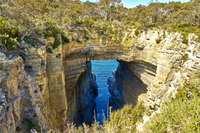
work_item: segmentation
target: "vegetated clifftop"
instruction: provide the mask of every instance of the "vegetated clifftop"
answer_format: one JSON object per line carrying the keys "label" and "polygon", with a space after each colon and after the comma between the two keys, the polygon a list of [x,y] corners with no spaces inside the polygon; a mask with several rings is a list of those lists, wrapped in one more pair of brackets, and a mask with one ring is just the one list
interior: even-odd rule
{"label": "vegetated clifftop", "polygon": [[[196,34],[189,34],[185,37],[182,33],[176,32],[171,32],[159,29],[154,29],[145,31],[133,29],[125,34],[121,43],[106,41],[89,42],[84,44],[78,43],[63,43],[60,40],[56,48],[49,51],[48,47],[42,46],[37,48],[31,47],[27,48],[22,58],[18,56],[13,56],[9,53],[1,53],[0,60],[0,100],[1,114],[0,118],[1,132],[25,132],[33,128],[42,132],[46,132],[51,129],[55,129],[64,130],[67,123],[82,119],[88,121],[82,116],[86,114],[91,118],[92,113],[90,109],[94,107],[93,101],[95,97],[96,86],[90,81],[94,81],[94,77],[90,71],[88,61],[95,59],[114,59],[119,60],[121,66],[116,73],[117,87],[122,93],[124,99],[124,103],[132,104],[141,103],[152,113],[159,112],[163,103],[174,97],[178,88],[181,87],[184,80],[189,79],[191,74],[200,69],[200,43]],[[145,118],[144,123],[139,123],[137,130],[142,132],[143,128],[143,124],[147,122]],[[88,104],[89,100],[92,104]]]}

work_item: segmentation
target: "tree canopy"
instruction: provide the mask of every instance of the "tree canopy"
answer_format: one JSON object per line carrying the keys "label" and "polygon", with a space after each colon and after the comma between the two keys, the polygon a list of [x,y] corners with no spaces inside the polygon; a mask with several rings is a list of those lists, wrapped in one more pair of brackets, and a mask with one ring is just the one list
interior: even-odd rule
{"label": "tree canopy", "polygon": [[[113,40],[122,40],[123,32],[131,28],[141,28],[143,29],[155,27],[181,31],[182,32],[193,32],[200,36],[200,1],[196,0],[192,2],[188,2],[184,3],[176,2],[165,3],[153,2],[146,6],[140,5],[134,8],[126,8],[121,4],[121,0],[101,0],[97,3],[88,2],[82,2],[78,0],[13,0],[2,0],[0,3],[0,27],[5,27],[0,30],[1,39],[0,37],[0,47],[3,49],[8,50],[14,49],[17,47],[23,48],[22,42],[24,41],[34,46],[44,43],[41,43],[43,39],[51,36],[55,37],[57,34],[61,34],[65,41],[70,42],[83,42],[94,39]],[[40,43],[36,43],[39,39]]]}

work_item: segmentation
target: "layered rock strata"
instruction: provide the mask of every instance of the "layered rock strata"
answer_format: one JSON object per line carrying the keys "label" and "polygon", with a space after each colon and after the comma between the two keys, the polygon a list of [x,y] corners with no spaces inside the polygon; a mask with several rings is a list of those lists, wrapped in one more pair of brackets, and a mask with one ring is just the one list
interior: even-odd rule
{"label": "layered rock strata", "polygon": [[[41,128],[40,131],[45,132],[49,129],[62,129],[67,122],[74,122],[80,117],[77,110],[85,114],[83,106],[89,105],[84,102],[84,97],[88,96],[88,92],[80,93],[78,92],[89,90],[89,82],[88,78],[91,72],[87,71],[88,60],[97,59],[101,60],[106,59],[115,59],[120,61],[121,68],[116,73],[116,87],[119,89],[123,88],[121,92],[123,96],[124,103],[130,103],[134,105],[138,102],[143,102],[145,107],[154,111],[159,109],[163,102],[168,100],[176,94],[176,90],[182,85],[182,81],[187,78],[196,71],[199,71],[200,65],[200,44],[198,40],[198,36],[191,34],[186,38],[180,33],[154,29],[153,30],[143,31],[130,30],[124,38],[121,44],[96,42],[87,43],[87,45],[75,44],[64,44],[53,50],[52,53],[46,51],[46,47],[34,48],[28,48],[24,61],[19,57],[10,57],[0,53],[0,98],[1,102],[0,104],[1,116],[10,116],[0,121],[1,131],[6,132],[15,132],[17,126],[26,115],[21,114],[22,110],[33,120],[32,123]],[[28,100],[24,102],[20,95],[20,90],[27,87],[25,94]],[[16,96],[20,97],[11,102]],[[95,105],[91,104],[89,110]],[[88,101],[91,101],[90,97]],[[30,109],[32,111],[26,111]]]}
{"label": "layered rock strata", "polygon": [[22,59],[18,58],[14,58],[10,59],[6,58],[6,56],[2,53],[1,52],[0,63],[0,132],[5,133],[14,133],[16,132],[16,128],[18,125],[19,120],[20,122],[21,116],[21,106],[20,99],[21,101],[20,93],[20,89],[24,88],[24,74],[23,63]]}

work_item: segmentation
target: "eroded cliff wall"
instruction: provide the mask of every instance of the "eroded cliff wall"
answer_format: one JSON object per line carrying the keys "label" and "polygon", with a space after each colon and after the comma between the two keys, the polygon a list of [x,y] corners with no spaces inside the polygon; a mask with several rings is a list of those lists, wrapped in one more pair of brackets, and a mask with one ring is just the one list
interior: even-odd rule
{"label": "eroded cliff wall", "polygon": [[[81,105],[87,105],[84,101],[84,97],[88,95],[86,91],[89,85],[88,78],[90,74],[86,74],[88,60],[95,59],[115,59],[120,61],[121,71],[118,71],[117,78],[116,78],[119,88],[123,88],[122,92],[125,103],[132,103],[133,105],[137,102],[143,102],[146,108],[157,111],[164,101],[166,101],[175,95],[176,91],[181,85],[183,80],[188,77],[192,73],[199,70],[200,66],[200,57],[199,53],[200,49],[200,44],[198,41],[198,36],[190,33],[184,42],[185,37],[180,33],[164,31],[165,30],[152,29],[154,30],[142,31],[132,30],[128,31],[121,44],[101,42],[90,42],[86,45],[78,44],[66,44],[60,45],[51,52],[46,52],[46,47],[42,46],[39,48],[28,48],[24,61],[19,57],[7,57],[3,54],[1,54],[0,61],[1,66],[0,73],[0,88],[1,98],[4,104],[1,105],[5,113],[10,115],[0,123],[2,124],[1,131],[16,131],[16,123],[24,117],[18,110],[24,110],[25,114],[30,114],[27,112],[32,112],[30,118],[35,120],[31,122],[34,123],[44,132],[51,128],[56,129],[62,129],[67,122],[72,122],[78,118],[77,114],[78,108],[83,109]],[[12,104],[7,104],[14,98],[19,95],[21,89],[26,88],[28,90],[25,94],[28,100],[24,103],[20,96]],[[79,82],[81,77],[85,77],[83,81]],[[33,117],[34,112],[36,117],[34,119]],[[80,86],[76,86],[78,82]],[[10,107],[6,111],[6,107]],[[28,109],[25,111],[25,106]],[[82,91],[85,93],[78,93]]]}
{"label": "eroded cliff wall", "polygon": [[20,101],[21,101],[20,93],[20,89],[24,88],[24,74],[23,63],[22,59],[18,58],[8,59],[6,57],[3,53],[0,53],[1,57],[0,55],[0,132],[5,133],[15,133],[17,125],[21,118],[21,105]]}
{"label": "eroded cliff wall", "polygon": [[78,124],[86,123],[87,124],[92,124],[92,123],[94,120],[95,116],[95,112],[96,104],[95,99],[98,94],[98,87],[96,83],[96,76],[92,73],[91,62],[88,62],[86,66],[86,71],[81,74],[78,81],[76,85],[76,98],[75,96],[76,102],[76,115],[75,113],[76,118],[75,122]]}

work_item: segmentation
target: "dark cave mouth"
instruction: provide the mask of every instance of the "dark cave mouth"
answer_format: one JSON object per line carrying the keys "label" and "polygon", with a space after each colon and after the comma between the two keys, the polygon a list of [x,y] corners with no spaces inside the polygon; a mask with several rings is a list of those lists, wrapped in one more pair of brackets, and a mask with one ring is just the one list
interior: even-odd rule
{"label": "dark cave mouth", "polygon": [[[86,63],[86,68],[79,78],[76,88],[76,97],[77,95],[76,104],[76,108],[77,110],[75,120],[76,125],[81,125],[84,123],[90,125],[95,121],[102,125],[104,120],[109,120],[109,113],[115,110],[121,109],[125,104],[129,104],[133,105],[133,107],[137,104],[138,100],[138,96],[142,94],[147,92],[147,86],[136,74],[138,71],[138,69],[146,69],[142,66],[150,65],[143,62],[127,62],[119,60],[91,60]],[[156,71],[156,67],[152,66],[151,65],[152,71]],[[139,72],[144,72],[140,70]],[[109,109],[112,108],[112,110]]]}

